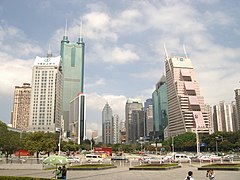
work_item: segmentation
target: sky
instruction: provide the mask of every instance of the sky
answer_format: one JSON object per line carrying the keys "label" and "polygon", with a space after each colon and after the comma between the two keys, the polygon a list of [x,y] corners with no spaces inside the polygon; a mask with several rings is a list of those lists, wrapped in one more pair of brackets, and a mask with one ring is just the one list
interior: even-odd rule
{"label": "sky", "polygon": [[0,0],[0,120],[10,124],[10,116],[13,105],[14,86],[20,86],[25,82],[31,83],[32,67],[36,56],[45,57],[50,44],[53,56],[58,56],[60,52],[60,43],[64,34],[65,25],[67,20],[68,29],[67,33],[71,42],[76,42],[80,32],[80,26],[82,21],[82,34],[86,46],[85,57],[85,74],[84,87],[87,98],[87,136],[91,138],[91,132],[96,129],[101,136],[102,110],[107,101],[112,108],[113,114],[120,115],[120,120],[124,121],[124,114],[125,104],[128,98],[140,98],[142,102],[151,97],[157,82],[165,72],[164,64],[165,60],[164,42],[169,56],[184,56],[183,43],[196,71],[196,77],[200,85],[200,93],[205,99],[205,103],[212,106],[224,100],[227,104],[234,101],[234,89],[239,88],[240,64],[240,15],[239,11],[240,1],[236,0],[127,0],[23,0]]}

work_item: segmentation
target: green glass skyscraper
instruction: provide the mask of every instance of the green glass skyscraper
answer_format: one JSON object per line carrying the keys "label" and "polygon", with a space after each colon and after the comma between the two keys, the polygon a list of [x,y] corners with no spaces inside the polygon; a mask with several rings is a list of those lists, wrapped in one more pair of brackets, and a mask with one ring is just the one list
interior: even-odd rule
{"label": "green glass skyscraper", "polygon": [[75,43],[71,43],[68,39],[68,37],[65,31],[65,36],[64,34],[63,39],[61,42],[61,49],[60,51],[62,59],[63,84],[63,105],[62,109],[63,111],[64,129],[65,131],[69,131],[69,117],[70,103],[79,93],[83,93],[84,75],[84,54],[85,44],[81,36],[79,37],[77,42]]}

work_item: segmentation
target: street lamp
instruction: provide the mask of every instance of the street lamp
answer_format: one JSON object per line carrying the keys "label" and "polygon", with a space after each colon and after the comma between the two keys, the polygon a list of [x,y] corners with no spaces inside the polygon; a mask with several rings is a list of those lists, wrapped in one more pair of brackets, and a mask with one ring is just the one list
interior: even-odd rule
{"label": "street lamp", "polygon": [[218,156],[218,142],[217,142],[219,139],[220,137],[223,142],[223,136],[219,135],[220,136],[215,137],[216,141],[216,153]]}
{"label": "street lamp", "polygon": [[174,155],[174,136],[172,136],[172,152]]}
{"label": "street lamp", "polygon": [[62,129],[60,128],[56,128],[56,132],[59,132],[59,136],[58,149],[58,155],[60,155],[61,151],[60,149],[61,145],[61,138],[62,132],[61,134]]}

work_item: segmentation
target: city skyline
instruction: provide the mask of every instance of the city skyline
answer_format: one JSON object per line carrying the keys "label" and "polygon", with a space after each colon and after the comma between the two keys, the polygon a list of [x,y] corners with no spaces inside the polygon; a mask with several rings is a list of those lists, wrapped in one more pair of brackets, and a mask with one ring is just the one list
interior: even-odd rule
{"label": "city skyline", "polygon": [[125,104],[128,98],[140,98],[143,102],[150,97],[155,88],[155,84],[165,72],[164,65],[165,58],[163,45],[165,42],[168,53],[178,56],[185,54],[182,47],[184,43],[188,55],[191,59],[196,72],[196,78],[202,86],[200,90],[205,99],[206,104],[214,105],[223,99],[228,103],[234,100],[234,90],[239,87],[240,64],[238,60],[240,53],[239,49],[240,29],[238,9],[240,2],[232,0],[228,1],[218,0],[199,0],[194,2],[173,0],[169,2],[165,0],[159,1],[152,0],[146,1],[123,1],[91,0],[86,2],[70,1],[41,1],[33,2],[26,0],[20,2],[10,0],[0,2],[0,42],[2,46],[0,52],[1,68],[0,81],[1,85],[0,92],[0,120],[9,123],[13,104],[14,86],[20,86],[24,83],[31,83],[31,75],[35,57],[39,56],[44,57],[50,44],[54,57],[60,55],[60,42],[64,33],[66,19],[68,26],[68,35],[71,42],[76,41],[79,36],[81,23],[82,21],[82,35],[86,44],[84,84],[87,101],[87,132],[89,137],[93,130],[101,131],[101,110],[105,103],[110,103],[114,113],[119,114],[120,121],[124,120]]}

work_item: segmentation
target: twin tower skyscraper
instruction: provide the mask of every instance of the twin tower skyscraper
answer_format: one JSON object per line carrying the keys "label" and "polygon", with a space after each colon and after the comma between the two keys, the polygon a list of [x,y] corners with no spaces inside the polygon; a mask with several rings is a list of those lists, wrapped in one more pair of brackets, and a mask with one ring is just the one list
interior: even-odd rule
{"label": "twin tower skyscraper", "polygon": [[85,44],[81,36],[81,34],[76,43],[71,43],[68,38],[66,28],[65,33],[61,41],[60,56],[56,57],[53,57],[49,50],[47,57],[42,58],[40,57],[36,57],[34,64],[32,75],[32,86],[29,121],[29,131],[44,131],[55,132],[56,129],[66,133],[67,137],[71,137],[76,143],[80,144],[80,141],[86,137],[86,98],[84,92],[84,60]]}

